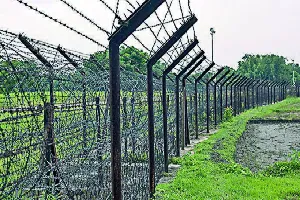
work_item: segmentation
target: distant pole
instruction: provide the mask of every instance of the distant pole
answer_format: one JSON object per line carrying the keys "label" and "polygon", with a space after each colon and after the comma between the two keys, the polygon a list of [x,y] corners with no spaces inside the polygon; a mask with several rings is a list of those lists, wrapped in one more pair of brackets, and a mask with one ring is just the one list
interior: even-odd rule
{"label": "distant pole", "polygon": [[295,74],[295,64],[294,60],[292,60],[293,64],[293,70],[292,79],[292,83],[293,85],[292,86],[294,90],[293,93],[294,91],[296,96],[296,87]]}
{"label": "distant pole", "polygon": [[294,60],[292,60],[293,64],[293,73],[292,77],[293,87],[295,87],[295,65]]}
{"label": "distant pole", "polygon": [[212,61],[214,61],[214,34],[217,32],[213,29],[215,28],[210,28],[210,33],[212,37]]}

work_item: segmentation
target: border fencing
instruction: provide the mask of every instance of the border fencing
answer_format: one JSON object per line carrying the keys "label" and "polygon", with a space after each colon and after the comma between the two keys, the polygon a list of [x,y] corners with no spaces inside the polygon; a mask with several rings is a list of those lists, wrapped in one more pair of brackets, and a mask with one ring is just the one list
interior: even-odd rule
{"label": "border fencing", "polygon": [[[43,198],[86,199],[147,199],[153,196],[157,182],[168,169],[170,157],[180,156],[180,149],[184,149],[191,140],[216,128],[225,118],[224,113],[231,107],[235,115],[257,106],[271,104],[286,98],[288,94],[300,95],[299,86],[291,87],[288,82],[275,82],[267,80],[255,80],[239,74],[233,70],[221,67],[206,58],[205,53],[199,46],[193,28],[198,19],[192,14],[182,15],[181,18],[168,20],[159,18],[157,13],[162,4],[167,5],[163,15],[172,14],[170,1],[148,0],[137,6],[129,5],[135,10],[124,20],[106,3],[99,1],[115,15],[112,34],[105,30],[65,1],[72,10],[109,35],[109,46],[105,45],[25,3],[21,0],[16,0],[31,9],[104,48],[99,54],[87,55],[6,31],[0,31],[0,75],[1,80],[0,97],[0,164],[1,168],[0,199]],[[143,46],[142,42],[136,37],[136,32],[149,29],[158,47],[152,47],[147,63],[131,63],[137,71],[129,71],[121,60],[120,48],[129,46],[124,43],[131,35]],[[160,60],[164,60],[164,69],[159,74],[153,72],[157,67]],[[155,14],[158,25],[149,25],[147,19]],[[163,41],[159,34],[164,29],[168,38]],[[156,26],[160,27],[159,33],[153,33]],[[115,20],[119,20],[119,27],[115,27]],[[146,72],[138,71],[145,67]],[[166,25],[172,24],[173,30]]]}

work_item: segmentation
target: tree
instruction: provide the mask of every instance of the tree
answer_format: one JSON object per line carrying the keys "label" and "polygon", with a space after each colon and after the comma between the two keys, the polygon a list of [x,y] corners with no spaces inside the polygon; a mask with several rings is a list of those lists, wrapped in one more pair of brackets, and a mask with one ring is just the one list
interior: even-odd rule
{"label": "tree", "polygon": [[292,78],[293,70],[295,70],[295,74],[296,80],[299,80],[300,69],[298,64],[288,63],[286,58],[285,57],[272,54],[268,55],[256,55],[246,54],[238,64],[238,72],[248,77],[254,78],[257,79],[263,79],[275,81],[292,81]]}
{"label": "tree", "polygon": [[[120,64],[121,68],[127,71],[143,74],[147,74],[147,69],[146,67],[148,59],[149,61],[150,56],[148,53],[136,48],[132,46],[128,47],[122,46],[120,48]],[[95,72],[98,72],[104,70],[109,70],[109,57],[108,50],[105,51],[97,52],[91,55],[90,59],[84,64],[84,66]],[[158,61],[154,67],[153,70],[155,74],[160,75],[164,69],[165,68],[165,64],[159,61]]]}
{"label": "tree", "polygon": [[9,60],[4,60],[0,62],[0,93],[9,93],[13,91],[19,91],[22,86],[22,90],[26,91],[33,90],[33,85],[36,84],[36,78],[41,76],[43,73],[41,68],[37,67],[35,63],[34,62],[24,61],[14,60],[8,61]]}

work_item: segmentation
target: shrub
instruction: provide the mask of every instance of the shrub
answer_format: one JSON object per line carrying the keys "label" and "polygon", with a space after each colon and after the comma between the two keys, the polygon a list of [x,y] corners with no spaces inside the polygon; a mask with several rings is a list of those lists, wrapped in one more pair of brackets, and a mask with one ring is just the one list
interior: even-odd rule
{"label": "shrub", "polygon": [[225,122],[230,121],[231,121],[233,116],[233,109],[231,107],[227,107],[225,110],[224,115],[224,121],[227,121]]}

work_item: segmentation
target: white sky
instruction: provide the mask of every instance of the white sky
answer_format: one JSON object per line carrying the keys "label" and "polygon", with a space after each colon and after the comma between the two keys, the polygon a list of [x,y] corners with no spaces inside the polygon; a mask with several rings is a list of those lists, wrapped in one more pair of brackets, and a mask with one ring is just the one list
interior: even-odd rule
{"label": "white sky", "polygon": [[[211,54],[211,40],[209,32],[209,27],[214,27],[216,31],[215,40],[215,62],[221,65],[227,65],[235,67],[245,53],[262,54],[272,53],[282,55],[300,62],[300,0],[191,0],[192,4],[192,8],[198,19],[196,26],[196,31],[201,47],[209,58]],[[100,49],[96,45],[82,38],[49,20],[44,18],[20,4],[15,0],[1,0],[0,23],[0,29],[7,29],[16,33],[23,32],[30,37],[46,41],[55,44],[60,44],[65,47],[87,53],[91,53]],[[57,0],[23,0],[33,5],[37,6],[51,15],[61,19],[101,42],[107,42],[104,36],[87,22],[78,17],[64,5]],[[102,5],[96,0],[67,0],[70,2],[100,25],[110,30],[111,28],[111,17],[109,12],[101,9]],[[146,43],[147,38],[141,37]],[[181,0],[184,5],[185,0]]]}

